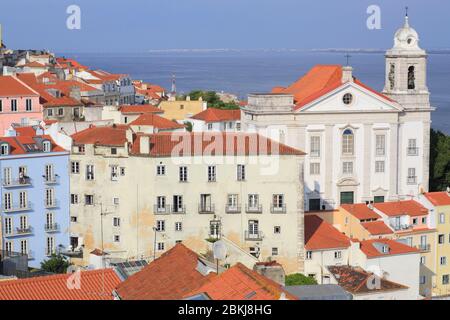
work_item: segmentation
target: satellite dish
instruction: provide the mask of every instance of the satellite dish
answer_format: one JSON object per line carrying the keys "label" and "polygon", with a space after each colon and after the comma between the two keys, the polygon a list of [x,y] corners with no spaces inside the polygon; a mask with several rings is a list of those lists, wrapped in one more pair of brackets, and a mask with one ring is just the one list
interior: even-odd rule
{"label": "satellite dish", "polygon": [[217,240],[219,241],[214,242],[213,247],[213,252],[214,258],[220,260],[224,260],[226,257],[227,252],[227,248],[225,244],[222,240]]}

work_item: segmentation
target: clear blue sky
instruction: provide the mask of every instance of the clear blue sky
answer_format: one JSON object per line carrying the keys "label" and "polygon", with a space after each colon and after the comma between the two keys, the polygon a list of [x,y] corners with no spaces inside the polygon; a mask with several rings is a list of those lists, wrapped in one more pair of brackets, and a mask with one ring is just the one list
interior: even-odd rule
{"label": "clear blue sky", "polygon": [[[229,48],[246,49],[269,48],[385,48],[391,45],[394,31],[402,24],[405,6],[409,5],[411,23],[423,39],[422,46],[426,48],[450,48],[450,1],[435,0],[232,0],[45,0],[2,0],[0,11],[0,22],[3,26],[4,42],[11,48],[43,48],[58,52],[144,52],[151,49],[190,48]],[[381,7],[382,30],[367,30],[366,25],[366,8],[374,3]],[[66,8],[72,4],[80,5],[82,13],[81,30],[67,30],[66,25]]]}

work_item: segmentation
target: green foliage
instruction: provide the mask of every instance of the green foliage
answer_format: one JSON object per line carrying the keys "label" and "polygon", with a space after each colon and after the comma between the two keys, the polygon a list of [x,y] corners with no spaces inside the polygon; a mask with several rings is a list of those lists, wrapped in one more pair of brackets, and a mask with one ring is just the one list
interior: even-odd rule
{"label": "green foliage", "polygon": [[185,121],[184,124],[186,128],[186,129],[188,132],[192,132],[193,127],[191,122],[187,121]]}
{"label": "green foliage", "polygon": [[441,191],[445,190],[450,184],[450,137],[439,131],[431,129],[430,144],[430,191]]}
{"label": "green foliage", "polygon": [[306,276],[300,273],[294,273],[296,274],[287,275],[285,279],[285,284],[286,286],[299,285],[315,285],[318,283],[317,282],[314,278]]}
{"label": "green foliage", "polygon": [[68,260],[67,258],[60,254],[56,255],[57,254],[53,254],[50,258],[41,262],[41,269],[44,271],[54,273],[60,273],[58,274],[66,273],[68,268],[71,264]]}
{"label": "green foliage", "polygon": [[239,109],[239,105],[234,102],[227,102],[227,103],[222,101],[215,91],[211,91],[193,90],[185,96],[183,96],[183,100],[184,98],[185,100],[186,96],[190,96],[191,100],[197,100],[201,97],[204,102],[205,100],[208,104],[208,107],[216,108],[221,109]]}

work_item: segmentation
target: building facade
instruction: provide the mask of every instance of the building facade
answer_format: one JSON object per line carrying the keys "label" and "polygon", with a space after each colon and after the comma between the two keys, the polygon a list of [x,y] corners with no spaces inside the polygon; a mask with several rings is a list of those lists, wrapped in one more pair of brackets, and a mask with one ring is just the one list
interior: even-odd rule
{"label": "building facade", "polygon": [[8,136],[0,137],[0,167],[2,178],[1,186],[2,250],[20,252],[28,255],[29,266],[39,268],[41,262],[68,245],[69,237],[68,231],[69,223],[69,177],[68,173],[69,153],[54,143],[49,136],[43,135],[42,130],[36,127],[26,127],[10,131]]}
{"label": "building facade", "polygon": [[[218,150],[228,143],[238,143],[239,137],[235,134],[222,134],[160,133],[152,135],[134,134],[131,130],[118,126],[114,128],[91,128],[72,136],[74,143],[71,158],[71,198],[71,238],[73,248],[80,248],[72,255],[78,255],[74,262],[80,264],[87,264],[79,255],[100,247],[112,258],[156,257],[181,241],[196,252],[205,253],[210,249],[210,243],[221,237],[231,246],[229,252],[236,252],[251,257],[256,261],[264,261],[271,258],[281,263],[288,273],[303,271],[303,186],[302,182],[303,152],[251,134],[237,149],[250,150],[248,144],[251,138],[279,149],[279,154],[263,155],[261,150],[253,154],[245,151],[241,154],[233,151],[228,155],[210,154],[206,163],[202,151],[210,150],[203,138],[209,143],[212,137],[224,143]],[[181,139],[201,139],[194,142],[184,141],[185,146],[200,146],[200,150],[190,150],[181,156],[171,153],[179,148],[176,138]],[[230,253],[229,262],[236,260]]]}
{"label": "building facade", "polygon": [[408,17],[405,25],[396,32],[394,48],[386,52],[386,85],[382,93],[372,89],[354,77],[352,68],[333,65],[317,65],[296,82],[286,88],[276,87],[271,94],[249,94],[247,106],[243,107],[242,123],[245,130],[258,132],[307,152],[305,163],[305,210],[319,210],[337,208],[340,204],[362,202],[379,202],[403,198],[428,190],[429,137],[431,108],[429,101],[429,94],[426,84],[426,52],[418,47],[418,33],[409,26]]}

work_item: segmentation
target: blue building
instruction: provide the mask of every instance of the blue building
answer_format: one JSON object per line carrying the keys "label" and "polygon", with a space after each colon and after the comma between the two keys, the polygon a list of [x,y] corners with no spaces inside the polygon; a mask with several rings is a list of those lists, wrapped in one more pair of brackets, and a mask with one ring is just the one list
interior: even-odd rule
{"label": "blue building", "polygon": [[46,135],[40,127],[20,127],[9,130],[6,137],[0,137],[1,208],[1,218],[2,228],[1,241],[2,249],[11,252],[19,252],[28,255],[29,266],[39,268],[41,262],[60,250],[67,247],[69,243],[69,176],[69,153],[54,143],[50,136]]}

